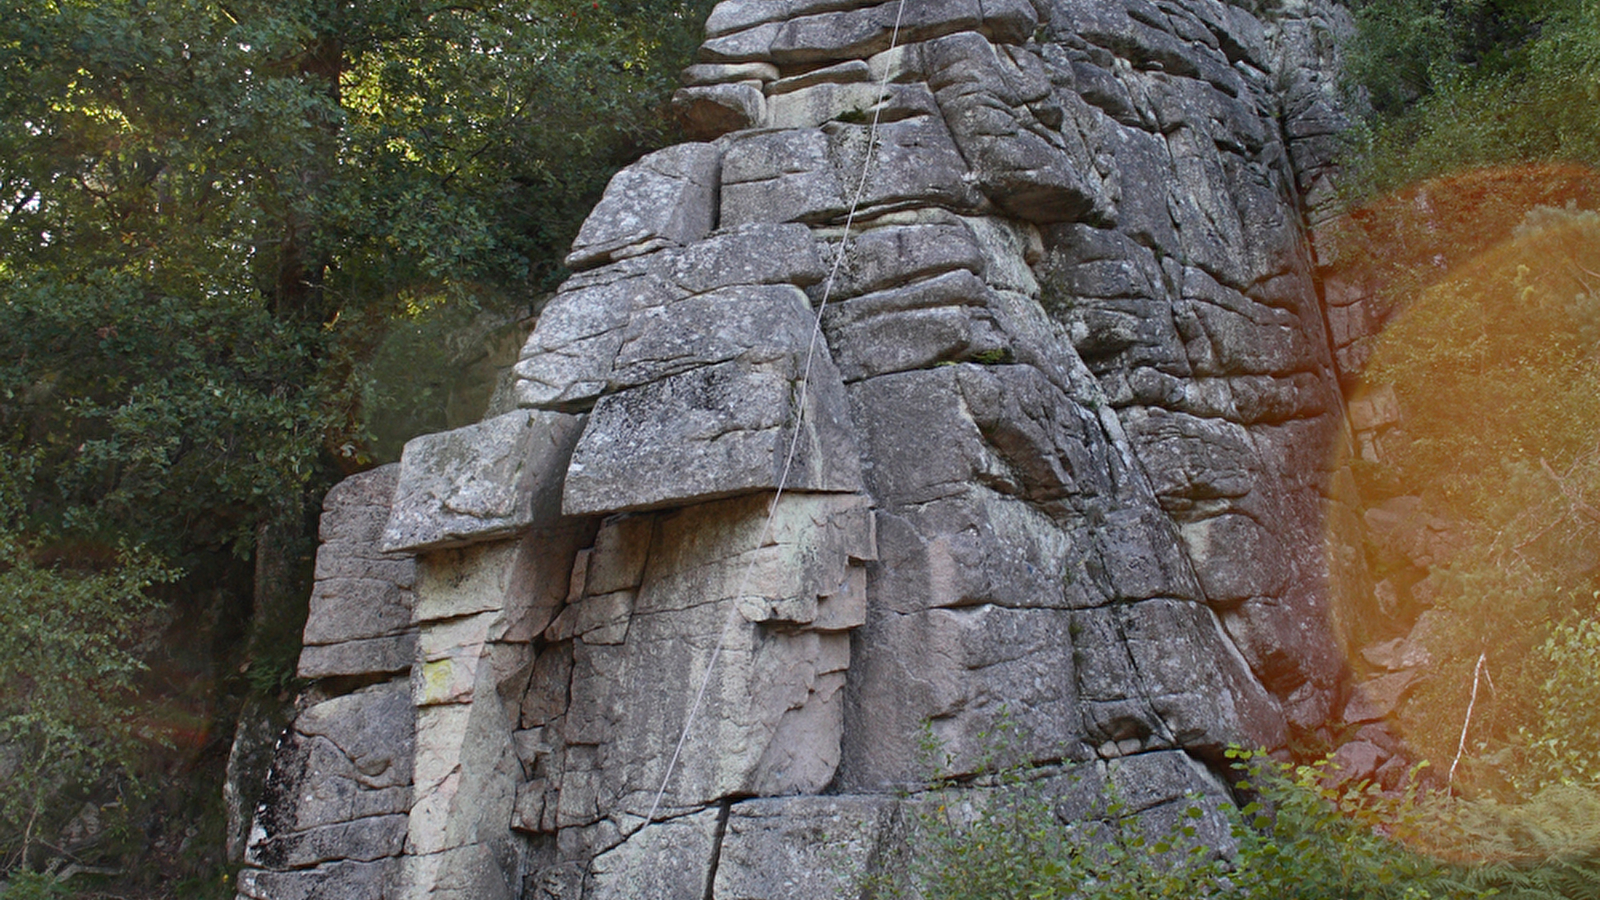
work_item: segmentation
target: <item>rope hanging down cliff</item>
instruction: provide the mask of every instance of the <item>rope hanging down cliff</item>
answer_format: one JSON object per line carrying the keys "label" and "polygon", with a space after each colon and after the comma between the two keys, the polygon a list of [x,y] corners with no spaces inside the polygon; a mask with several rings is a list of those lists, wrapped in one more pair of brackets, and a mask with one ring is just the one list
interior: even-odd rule
{"label": "rope hanging down cliff", "polygon": [[[793,431],[784,464],[763,525],[756,542],[758,550],[767,540],[798,449],[811,372],[821,335],[822,319],[849,244],[852,227],[872,169],[882,108],[887,98],[889,80],[893,72],[893,54],[898,48],[898,41],[906,0],[899,1],[868,131],[867,147],[861,173],[846,217],[840,242],[817,305],[799,388],[799,399]],[[641,828],[654,822],[710,683],[715,673],[730,632],[740,617],[736,600],[744,595],[758,557],[753,555],[746,566],[732,598],[735,602],[723,627],[687,714],[679,737],[649,811]]]}

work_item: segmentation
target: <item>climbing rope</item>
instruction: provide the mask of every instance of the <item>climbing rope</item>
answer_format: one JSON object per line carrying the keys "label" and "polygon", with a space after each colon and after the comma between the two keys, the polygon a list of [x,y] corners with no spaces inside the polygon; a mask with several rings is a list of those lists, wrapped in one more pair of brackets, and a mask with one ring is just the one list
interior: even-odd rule
{"label": "climbing rope", "polygon": [[[780,499],[785,491],[799,445],[806,406],[810,376],[821,336],[823,315],[829,301],[849,243],[851,231],[869,178],[877,145],[877,137],[883,105],[887,99],[889,79],[893,71],[892,58],[887,55],[868,132],[867,148],[860,176],[849,207],[838,249],[824,284],[822,295],[816,309],[800,383],[800,390],[795,425],[777,487],[769,503],[766,518],[755,545],[756,552],[764,545],[771,531]],[[730,634],[739,619],[738,600],[744,595],[759,556],[753,552],[732,597],[733,602],[685,719],[681,732],[649,811],[641,828],[653,822],[681,757],[689,735]],[[897,48],[906,0],[899,0],[887,54],[893,54]]]}

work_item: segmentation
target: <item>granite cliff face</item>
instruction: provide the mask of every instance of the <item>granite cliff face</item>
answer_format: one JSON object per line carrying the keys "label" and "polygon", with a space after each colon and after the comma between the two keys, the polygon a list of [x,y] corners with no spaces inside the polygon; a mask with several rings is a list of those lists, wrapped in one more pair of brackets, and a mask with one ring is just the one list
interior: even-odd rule
{"label": "granite cliff face", "polygon": [[[1011,752],[1061,771],[1062,797],[1109,780],[1152,816],[1191,791],[1227,798],[1214,770],[1230,742],[1277,748],[1338,718],[1346,700],[1343,656],[1327,620],[1333,592],[1365,583],[1347,479],[1329,470],[1346,412],[1307,235],[1327,197],[1333,135],[1342,124],[1331,98],[1342,9],[1331,2],[1183,0],[723,0],[674,104],[699,141],[659,150],[617,175],[567,260],[576,272],[543,310],[499,405],[480,424],[412,441],[401,464],[351,478],[328,496],[301,676],[319,680],[278,749],[238,887],[245,898],[780,898],[852,896],[850,883],[891,854],[922,778],[976,772],[1003,722],[1023,737]],[[937,774],[919,748],[928,733],[942,746]]]}

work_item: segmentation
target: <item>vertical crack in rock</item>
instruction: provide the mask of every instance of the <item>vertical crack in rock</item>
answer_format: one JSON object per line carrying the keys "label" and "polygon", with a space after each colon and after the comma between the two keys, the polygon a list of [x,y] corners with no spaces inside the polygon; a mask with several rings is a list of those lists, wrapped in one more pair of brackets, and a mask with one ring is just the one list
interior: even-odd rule
{"label": "vertical crack in rock", "polygon": [[723,846],[732,810],[732,801],[725,800],[721,803],[711,848],[710,864],[707,872],[706,885],[702,900],[714,900],[717,876],[721,860]]}
{"label": "vertical crack in rock", "polygon": [[[650,154],[616,175],[566,258],[575,272],[546,306],[513,371],[517,410],[409,444],[400,466],[350,479],[330,494],[301,671],[339,696],[312,695],[278,752],[268,804],[258,816],[240,896],[716,900],[836,897],[897,858],[907,819],[942,793],[894,794],[944,774],[981,803],[988,735],[1013,727],[1019,756],[1068,816],[1098,816],[1094,792],[1112,784],[1152,821],[1176,814],[1187,791],[1224,803],[1228,793],[1205,768],[1229,742],[1279,746],[1327,721],[1345,673],[1326,621],[1333,592],[1365,578],[1359,554],[1324,558],[1324,533],[1357,534],[1351,492],[1326,468],[1343,430],[1340,381],[1357,367],[1365,320],[1350,287],[1316,283],[1323,260],[1307,244],[1331,208],[1338,57],[1327,37],[1349,26],[1333,0],[1270,4],[1259,14],[1213,0],[934,0],[906,4],[901,47],[888,49],[897,3],[866,0],[722,0],[673,105],[696,140]],[[802,404],[798,400],[824,277],[844,246]],[[850,235],[841,230],[876,116],[879,149]],[[707,693],[671,779],[668,764],[700,683]],[[944,768],[931,773],[917,746],[926,727],[943,743]],[[315,723],[356,706],[371,709],[336,734]],[[644,819],[665,779],[661,816]],[[307,781],[333,799],[301,800]]]}

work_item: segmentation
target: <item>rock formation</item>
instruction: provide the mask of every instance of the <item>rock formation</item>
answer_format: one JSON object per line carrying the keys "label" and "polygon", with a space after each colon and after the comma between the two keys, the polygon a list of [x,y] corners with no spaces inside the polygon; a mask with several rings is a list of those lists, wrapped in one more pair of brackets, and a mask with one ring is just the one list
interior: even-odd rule
{"label": "rock formation", "polygon": [[1112,781],[1154,816],[1192,791],[1223,799],[1221,752],[1232,743],[1280,748],[1342,710],[1344,659],[1326,620],[1332,591],[1364,580],[1348,480],[1328,471],[1345,408],[1306,232],[1329,197],[1339,7],[1324,0],[782,0],[722,0],[674,104],[697,141],[657,151],[617,174],[566,259],[575,273],[545,307],[514,371],[513,400],[475,425],[411,441],[401,464],[352,478],[329,495],[301,675],[319,682],[279,747],[238,887],[249,898],[818,898],[839,896],[889,854],[924,778],[978,771],[999,728],[1016,732],[1018,759]]}

